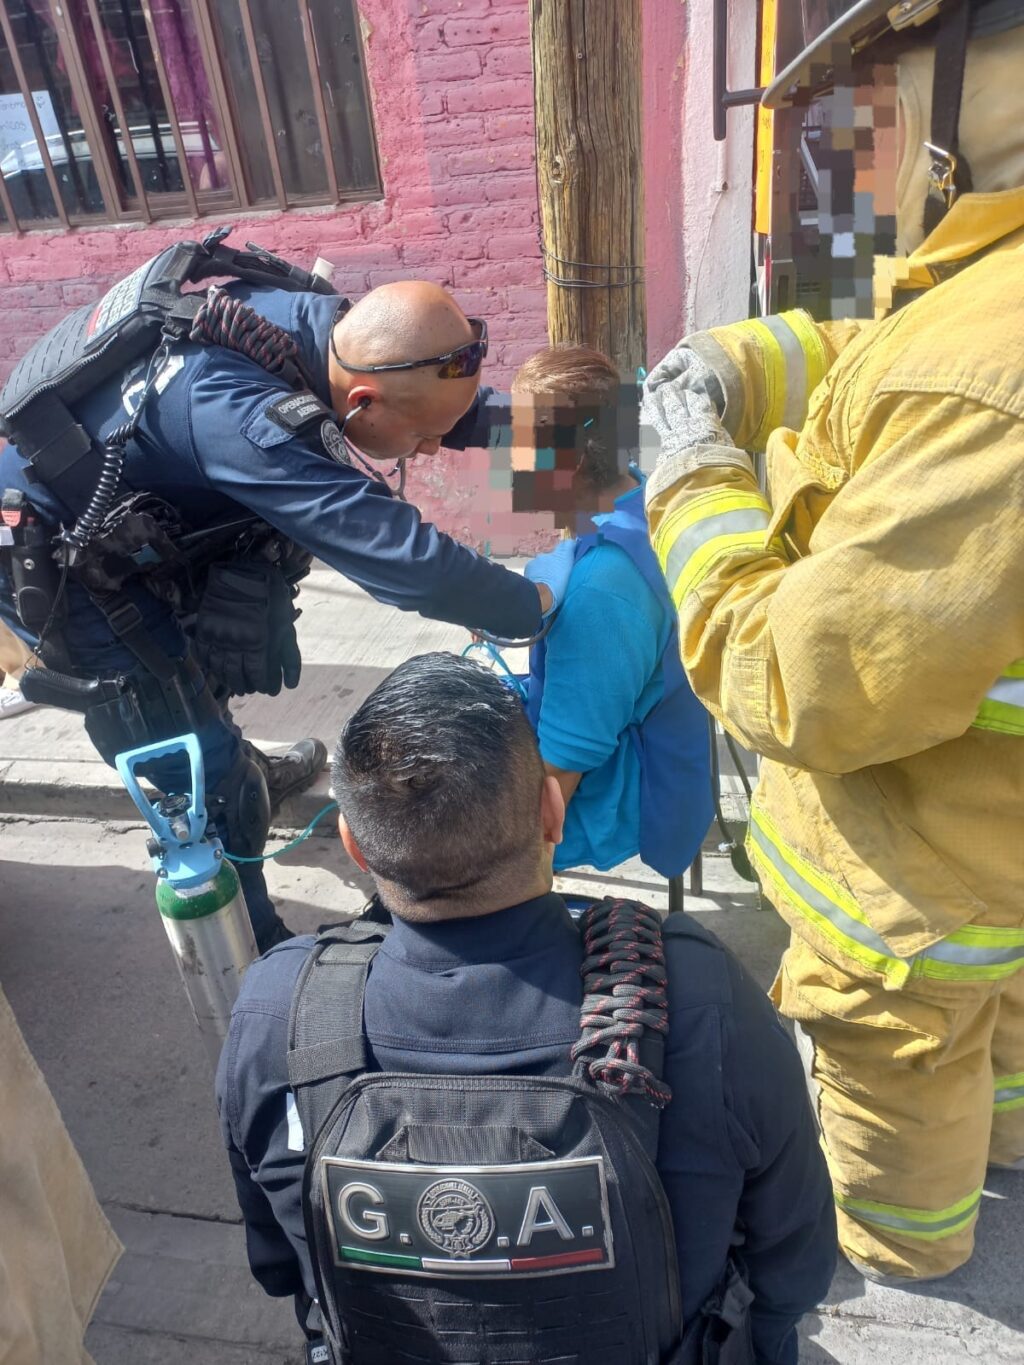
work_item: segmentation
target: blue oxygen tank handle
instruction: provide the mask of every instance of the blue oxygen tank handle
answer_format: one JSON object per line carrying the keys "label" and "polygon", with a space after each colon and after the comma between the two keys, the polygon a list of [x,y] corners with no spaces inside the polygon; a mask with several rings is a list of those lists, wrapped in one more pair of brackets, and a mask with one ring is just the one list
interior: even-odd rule
{"label": "blue oxygen tank handle", "polygon": [[[183,892],[202,886],[218,875],[224,864],[222,844],[215,836],[206,837],[205,774],[202,750],[197,736],[193,733],[161,742],[139,747],[116,756],[115,764],[130,796],[155,836],[148,847],[153,869],[169,885]],[[183,751],[188,757],[190,771],[188,796],[179,798],[188,802],[169,816],[149,800],[142,790],[135,772],[136,768]]]}
{"label": "blue oxygen tank handle", "polygon": [[[205,806],[205,776],[203,756],[198,737],[194,734],[187,734],[176,738],[136,748],[117,755],[115,760],[116,768],[132,800],[160,842],[171,847],[195,843],[202,839],[207,826],[207,814]],[[188,808],[175,818],[177,823],[185,819],[189,838],[184,838],[174,831],[168,818],[162,814],[143,792],[135,773],[136,768],[168,756],[183,752],[188,756],[190,771]]]}

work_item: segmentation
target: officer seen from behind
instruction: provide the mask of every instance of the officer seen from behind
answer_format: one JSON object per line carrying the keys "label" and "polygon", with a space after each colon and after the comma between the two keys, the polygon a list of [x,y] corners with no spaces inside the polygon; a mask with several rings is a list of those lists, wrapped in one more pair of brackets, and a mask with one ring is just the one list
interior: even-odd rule
{"label": "officer seen from behind", "polygon": [[[296,686],[301,665],[294,630],[296,585],[316,556],[383,602],[430,617],[511,636],[533,636],[564,587],[570,565],[556,553],[529,565],[530,583],[434,530],[386,481],[394,465],[449,445],[488,444],[487,403],[476,394],[488,340],[484,322],[468,320],[446,292],[422,281],[388,284],[350,307],[319,281],[265,255],[230,251],[216,234],[205,242],[172,248],[38,343],[14,372],[0,399],[0,414],[10,442],[0,456],[6,547],[0,555],[0,616],[31,643],[44,634],[41,659],[66,677],[26,679],[27,696],[84,711],[88,735],[108,763],[121,751],[193,731],[201,738],[213,825],[229,851],[252,858],[264,849],[272,803],[311,782],[327,757],[321,742],[308,739],[272,762],[243,742],[226,709],[227,697]],[[269,899],[259,862],[239,869],[260,951],[289,936]],[[175,759],[142,771],[163,791],[182,791],[185,774]],[[203,293],[182,285],[232,273],[241,280]],[[151,327],[140,342],[140,317]]]}
{"label": "officer seen from behind", "polygon": [[301,1321],[316,1298],[331,1361],[349,1365],[392,1365],[395,1360],[555,1361],[563,1365],[797,1361],[796,1323],[827,1291],[835,1264],[835,1215],[798,1057],[763,992],[712,934],[681,913],[665,921],[635,902],[598,901],[576,923],[552,888],[552,853],[561,836],[565,805],[556,779],[546,774],[521,703],[493,674],[468,659],[433,653],[406,662],[379,685],[344,727],[332,775],[345,848],[373,877],[393,926],[360,921],[282,945],[248,969],[216,1079],[222,1128],[245,1221],[251,1270],[269,1295],[296,1295]]}

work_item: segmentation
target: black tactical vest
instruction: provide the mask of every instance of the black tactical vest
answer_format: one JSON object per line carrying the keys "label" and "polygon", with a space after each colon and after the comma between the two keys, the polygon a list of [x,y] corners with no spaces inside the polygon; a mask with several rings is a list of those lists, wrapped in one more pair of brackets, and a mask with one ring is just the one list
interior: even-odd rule
{"label": "black tactical vest", "polygon": [[388,930],[385,926],[357,922],[322,933],[298,981],[290,1024],[289,1074],[309,1147],[304,1184],[305,1219],[328,1357],[336,1365],[441,1365],[691,1365],[711,1361],[752,1362],[745,1312],[750,1293],[733,1271],[707,1314],[683,1339],[675,1242],[670,1210],[654,1163],[661,1108],[671,1096],[659,1079],[668,1014],[659,917],[632,902],[606,900],[588,908],[581,922],[586,951],[581,1033],[568,1077],[409,1075],[368,1071],[362,1000],[371,961]]}
{"label": "black tactical vest", "polygon": [[222,245],[229,230],[218,230],[200,243],[184,240],[164,250],[112,286],[98,302],[76,309],[34,344],[15,367],[0,393],[0,434],[12,441],[43,483],[65,497],[65,476],[83,460],[98,469],[101,453],[76,418],[76,406],[83,397],[139,359],[155,352],[161,338],[184,340],[205,296],[201,292],[186,292],[186,286],[214,278],[227,277],[284,289],[336,293],[327,281],[291,265],[250,243],[244,252]]}

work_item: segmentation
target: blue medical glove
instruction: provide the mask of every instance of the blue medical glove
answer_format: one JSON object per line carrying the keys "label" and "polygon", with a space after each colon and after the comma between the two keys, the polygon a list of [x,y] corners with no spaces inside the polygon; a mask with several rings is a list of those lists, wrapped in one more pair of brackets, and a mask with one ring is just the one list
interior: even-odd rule
{"label": "blue medical glove", "polygon": [[545,619],[553,613],[561,604],[566,593],[575,557],[575,541],[567,540],[559,543],[553,550],[536,556],[526,566],[524,572],[526,578],[538,585],[544,584],[552,594],[553,604],[545,614]]}

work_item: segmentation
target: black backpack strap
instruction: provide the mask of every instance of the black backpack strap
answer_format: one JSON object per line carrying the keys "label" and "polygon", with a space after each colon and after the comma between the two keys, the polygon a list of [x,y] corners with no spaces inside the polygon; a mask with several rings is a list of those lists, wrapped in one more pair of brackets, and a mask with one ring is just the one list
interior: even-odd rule
{"label": "black backpack strap", "polygon": [[363,1020],[363,1000],[371,962],[388,932],[388,926],[357,921],[333,927],[320,934],[297,982],[290,1015],[288,1065],[290,1081],[308,1145],[352,1079],[367,1069],[367,1051]]}
{"label": "black backpack strap", "polygon": [[196,259],[189,276],[191,281],[198,282],[204,279],[227,276],[258,285],[264,285],[294,292],[314,292],[326,295],[336,295],[337,291],[329,281],[316,274],[290,264],[281,258],[251,242],[247,242],[245,250],[236,249],[222,244],[231,229],[221,229],[206,238],[202,244],[204,255]]}
{"label": "black backpack strap", "polygon": [[646,1102],[644,1108],[658,1112],[671,1101],[671,1090],[662,1080],[668,1020],[667,982],[660,915],[639,901],[606,898],[585,909],[579,922],[584,944],[584,958],[581,968],[584,984],[580,1039],[571,1050],[577,1078],[587,1078],[601,1089],[617,1096],[634,1096]]}
{"label": "black backpack strap", "polygon": [[972,191],[972,181],[969,166],[959,150],[959,127],[964,75],[972,7],[968,0],[954,0],[940,12],[935,44],[930,140],[926,145],[933,156],[929,177],[929,190],[924,209],[924,233],[928,236],[943,218],[958,195]]}

